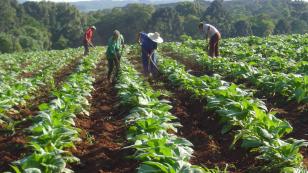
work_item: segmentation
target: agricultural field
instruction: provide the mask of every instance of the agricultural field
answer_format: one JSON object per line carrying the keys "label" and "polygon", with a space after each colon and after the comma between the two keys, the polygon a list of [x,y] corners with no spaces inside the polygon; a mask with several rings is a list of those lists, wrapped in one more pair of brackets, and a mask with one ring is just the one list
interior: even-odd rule
{"label": "agricultural field", "polygon": [[107,62],[105,56],[105,47],[95,47],[88,56],[82,56],[82,48],[57,51],[48,51],[7,54],[0,54],[0,172],[53,173],[71,172],[82,173],[106,172],[111,173],[242,173],[246,172],[259,173],[307,173],[308,163],[308,35],[298,35],[272,36],[266,38],[250,37],[223,39],[221,43],[221,57],[213,58],[206,55],[204,40],[194,40],[184,35],[181,42],[170,42],[159,45],[158,77],[143,76],[140,49],[137,45],[127,46],[123,52],[120,71],[114,83],[107,82]]}

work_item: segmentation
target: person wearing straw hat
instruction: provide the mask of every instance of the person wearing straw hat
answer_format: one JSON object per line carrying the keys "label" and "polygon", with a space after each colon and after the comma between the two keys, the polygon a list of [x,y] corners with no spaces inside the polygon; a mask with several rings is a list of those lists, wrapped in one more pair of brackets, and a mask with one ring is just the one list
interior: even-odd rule
{"label": "person wearing straw hat", "polygon": [[198,26],[200,31],[204,33],[205,33],[206,39],[207,42],[209,37],[210,38],[209,42],[209,46],[208,55],[212,57],[218,57],[219,55],[219,47],[218,49],[219,42],[220,38],[221,40],[221,35],[217,28],[212,25],[208,24],[207,24],[204,22],[200,22],[199,26]]}
{"label": "person wearing straw hat", "polygon": [[[120,32],[118,30],[114,30],[112,37],[110,37],[108,41],[106,54],[108,62],[108,75],[107,77],[109,82],[112,83],[117,75],[120,67],[120,59],[121,55],[120,51],[121,47],[123,50],[124,46],[124,39]],[[115,73],[113,78],[111,78],[112,73],[114,70],[114,65],[115,67]]]}
{"label": "person wearing straw hat", "polygon": [[138,38],[139,44],[141,45],[142,53],[142,62],[144,70],[144,74],[148,76],[150,72],[153,75],[151,76],[156,76],[158,71],[156,63],[157,63],[157,56],[155,52],[155,51],[157,48],[158,43],[162,43],[163,41],[163,40],[158,32],[153,33],[149,33],[147,34],[143,32],[140,32]]}
{"label": "person wearing straw hat", "polygon": [[96,29],[96,27],[95,26],[91,26],[85,31],[83,39],[84,52],[84,56],[88,55],[89,53],[89,46],[94,47],[92,40],[93,40],[93,34]]}

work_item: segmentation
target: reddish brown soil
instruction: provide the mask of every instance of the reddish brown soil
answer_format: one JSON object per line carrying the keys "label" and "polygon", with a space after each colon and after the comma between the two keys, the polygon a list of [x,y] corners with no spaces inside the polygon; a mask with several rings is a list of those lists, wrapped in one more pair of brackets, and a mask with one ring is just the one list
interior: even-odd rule
{"label": "reddish brown soil", "polygon": [[[308,140],[308,104],[299,104],[292,102],[287,102],[283,100],[279,96],[267,97],[262,96],[260,93],[256,95],[257,98],[262,99],[265,103],[268,109],[277,112],[276,116],[279,118],[287,120],[292,126],[293,127],[293,131],[292,133],[287,135],[286,138],[291,137],[291,138]],[[199,76],[204,74],[211,75],[211,72],[207,72],[207,70],[202,68],[201,66],[195,63],[192,63],[192,61],[183,60],[182,58],[177,58],[178,56],[177,54],[170,52],[165,53],[165,54],[171,57],[184,64],[188,71],[193,75]],[[308,148],[301,148],[301,152],[304,156],[304,163],[308,168]],[[237,83],[242,83],[241,81],[237,81]]]}
{"label": "reddish brown soil", "polygon": [[[3,126],[0,126],[0,172],[6,171],[6,170],[10,169],[9,164],[14,161],[18,160],[26,155],[29,151],[25,145],[27,141],[27,136],[29,136],[25,130],[31,125],[31,117],[37,115],[39,110],[38,107],[41,103],[48,103],[53,98],[49,97],[52,88],[48,87],[42,87],[41,90],[36,93],[34,99],[28,101],[28,104],[25,106],[17,106],[13,108],[18,111],[14,112],[8,112],[8,116],[10,117],[17,123],[14,128],[14,132],[12,135],[12,132],[5,130]],[[66,66],[61,69],[56,73],[54,77],[55,81],[55,86],[57,87],[61,86],[61,82],[68,76],[70,75],[77,66],[79,61],[81,57],[78,57],[72,61]]]}
{"label": "reddish brown soil", "polygon": [[76,150],[72,151],[74,155],[80,158],[81,163],[76,165],[72,165],[73,170],[78,173],[130,173],[135,172],[138,163],[135,161],[127,158],[127,156],[132,155],[133,151],[129,149],[124,149],[122,148],[129,145],[126,139],[126,128],[124,120],[125,116],[128,115],[128,110],[119,107],[119,101],[116,95],[116,92],[113,85],[108,83],[106,77],[106,70],[105,72],[106,65],[100,64],[98,67],[96,77],[96,81],[94,85],[95,90],[92,94],[91,108],[89,117],[79,117],[76,121],[77,127],[81,129],[82,142],[78,143]]}
{"label": "reddish brown soil", "polygon": [[[278,108],[274,105],[267,104],[269,109],[277,112],[276,116],[281,119],[285,119],[286,120],[292,125],[293,129],[292,133],[286,135],[286,139],[287,138],[303,139],[308,140],[308,104],[299,106],[293,103],[290,103],[290,104],[279,107]],[[308,169],[308,147],[304,147],[306,148],[301,148],[301,152],[304,157],[304,164]]]}
{"label": "reddish brown soil", "polygon": [[[183,127],[179,129],[178,135],[187,139],[194,144],[194,156],[191,160],[191,163],[197,165],[202,165],[211,168],[213,168],[217,166],[223,170],[228,163],[228,171],[233,172],[244,172],[253,167],[257,163],[253,156],[246,151],[238,148],[235,150],[228,149],[233,139],[231,134],[222,135],[220,132],[221,128],[213,112],[205,112],[203,107],[205,103],[199,100],[191,98],[191,95],[170,85],[168,81],[162,77],[161,77],[153,81],[149,80],[152,87],[157,90],[172,92],[170,96],[164,96],[167,100],[171,101],[173,108],[171,111],[172,114],[178,117]],[[142,69],[141,62],[137,62],[133,56],[131,60],[135,66],[137,70],[141,72]]]}

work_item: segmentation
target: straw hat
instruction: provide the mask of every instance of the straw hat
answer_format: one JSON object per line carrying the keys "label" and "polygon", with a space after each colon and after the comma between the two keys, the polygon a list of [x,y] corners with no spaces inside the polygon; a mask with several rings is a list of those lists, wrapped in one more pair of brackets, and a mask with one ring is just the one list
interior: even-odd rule
{"label": "straw hat", "polygon": [[147,37],[148,36],[153,42],[159,43],[162,43],[163,41],[163,39],[161,38],[159,33],[157,32],[153,33],[148,33]]}

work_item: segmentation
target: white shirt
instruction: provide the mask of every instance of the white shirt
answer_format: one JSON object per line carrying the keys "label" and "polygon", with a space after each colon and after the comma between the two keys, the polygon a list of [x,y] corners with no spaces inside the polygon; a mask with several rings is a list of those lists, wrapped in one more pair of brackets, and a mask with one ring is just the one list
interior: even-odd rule
{"label": "white shirt", "polygon": [[206,35],[207,35],[208,29],[209,27],[209,37],[211,37],[217,33],[219,33],[219,31],[217,30],[218,29],[213,26],[209,24],[204,24],[203,27],[203,31],[205,34]]}

